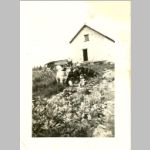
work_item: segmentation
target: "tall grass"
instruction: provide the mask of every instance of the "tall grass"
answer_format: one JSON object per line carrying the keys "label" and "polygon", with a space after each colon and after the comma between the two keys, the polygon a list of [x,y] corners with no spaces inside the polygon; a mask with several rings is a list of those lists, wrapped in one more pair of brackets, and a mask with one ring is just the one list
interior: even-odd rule
{"label": "tall grass", "polygon": [[55,77],[55,73],[53,71],[39,70],[33,70],[32,81],[33,81],[32,85],[33,97],[37,96],[44,97],[51,97],[51,96],[60,92],[65,88],[65,85],[64,85],[57,83]]}
{"label": "tall grass", "polygon": [[[55,78],[56,74],[55,70],[53,71],[48,71],[40,66],[41,67],[34,67],[32,73],[33,71],[32,77],[32,81],[33,81],[32,85],[33,97],[37,96],[44,97],[51,97],[51,96],[60,92],[63,91],[64,88],[66,88],[66,85],[64,85],[57,83]],[[92,70],[97,73],[97,77],[94,77],[98,79],[96,80],[100,82],[102,81],[102,77],[104,73],[105,70],[108,69],[114,70],[114,64],[113,64],[109,62],[101,61],[97,61],[99,62],[94,62],[90,63],[82,64],[83,67]]]}

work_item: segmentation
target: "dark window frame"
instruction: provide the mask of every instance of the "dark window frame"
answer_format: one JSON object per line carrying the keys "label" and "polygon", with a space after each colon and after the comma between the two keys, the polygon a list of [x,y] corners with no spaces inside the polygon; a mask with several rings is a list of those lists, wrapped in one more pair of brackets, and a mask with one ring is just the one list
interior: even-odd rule
{"label": "dark window frame", "polygon": [[89,40],[89,34],[85,34],[84,37],[84,42],[90,41]]}

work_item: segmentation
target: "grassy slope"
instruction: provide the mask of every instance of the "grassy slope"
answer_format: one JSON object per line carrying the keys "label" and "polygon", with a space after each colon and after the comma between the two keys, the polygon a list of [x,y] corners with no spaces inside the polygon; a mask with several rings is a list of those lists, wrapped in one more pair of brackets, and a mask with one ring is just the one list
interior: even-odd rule
{"label": "grassy slope", "polygon": [[[60,115],[60,118],[65,115],[68,117],[64,118],[65,126],[69,128],[64,129],[64,123],[57,122],[54,118],[48,120],[53,121],[53,123],[45,124],[48,119],[44,121],[40,121],[43,120],[39,117],[38,119],[38,111],[33,111],[33,125],[34,127],[33,132],[33,136],[94,136],[98,137],[99,136],[110,137],[114,136],[114,79],[114,74],[113,76],[114,69],[114,65],[106,63],[98,63],[93,65],[87,64],[84,66],[90,68],[99,73],[99,74],[96,78],[90,79],[85,87],[81,88],[73,87],[75,88],[66,87],[62,87],[56,84],[54,74],[46,72],[33,72],[33,98],[37,100],[37,96],[42,96],[40,100],[43,101],[43,98],[46,98],[45,105],[44,105],[39,102],[39,105],[33,104],[34,108],[40,107],[41,108],[48,108],[47,111],[48,112],[53,109],[54,110],[51,114],[53,117],[55,112],[57,117]],[[59,128],[54,129],[57,130],[63,129],[63,132],[59,135],[59,133],[53,130],[49,133],[49,128],[55,128],[51,125],[53,125],[54,122],[59,125]],[[43,128],[46,124],[46,129],[42,130],[37,129],[37,125]],[[73,122],[72,126],[67,122],[68,118],[73,120],[69,122]],[[73,103],[69,107],[67,99]],[[61,111],[67,106],[67,111],[65,112]],[[56,108],[51,108],[51,105],[57,105]],[[80,115],[74,115],[76,111]],[[97,117],[100,113],[102,112],[101,116]],[[74,129],[74,125],[79,130]],[[62,106],[58,106],[59,105],[63,102]],[[38,90],[34,90],[35,86]],[[47,117],[46,113],[43,117]],[[68,131],[73,132],[73,133],[66,132]],[[73,115],[69,117],[69,114]],[[43,123],[43,126],[39,125]],[[79,129],[82,126],[84,128]],[[97,108],[94,110],[95,106]],[[68,110],[71,108],[71,111]],[[73,109],[75,112],[72,112]],[[74,92],[71,91],[74,90]],[[87,118],[86,116],[87,113]]]}

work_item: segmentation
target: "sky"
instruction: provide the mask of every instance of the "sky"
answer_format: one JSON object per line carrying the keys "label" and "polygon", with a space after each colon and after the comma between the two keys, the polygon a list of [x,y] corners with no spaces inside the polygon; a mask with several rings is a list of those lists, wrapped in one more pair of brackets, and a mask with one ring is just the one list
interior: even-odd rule
{"label": "sky", "polygon": [[26,59],[30,59],[32,66],[36,66],[43,65],[48,62],[55,60],[67,58],[70,56],[71,51],[69,47],[69,42],[84,24],[88,25],[118,42],[118,43],[126,45],[128,48],[130,45],[130,2],[128,1],[68,1],[20,1],[20,56],[26,56]]}

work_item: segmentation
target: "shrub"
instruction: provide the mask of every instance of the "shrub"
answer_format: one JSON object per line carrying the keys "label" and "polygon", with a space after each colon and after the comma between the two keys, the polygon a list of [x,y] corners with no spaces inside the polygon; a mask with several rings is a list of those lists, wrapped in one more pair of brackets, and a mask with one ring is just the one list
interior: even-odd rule
{"label": "shrub", "polygon": [[[112,99],[112,108],[107,111],[105,111],[107,106],[110,99],[111,94],[105,94],[107,90],[107,92],[111,93],[111,88],[110,90],[106,83],[105,85],[104,82],[102,85],[98,84],[94,86],[89,84],[84,88],[79,89],[74,87],[69,87],[64,89],[63,92],[51,97],[50,99],[44,100],[40,99],[33,102],[33,137],[91,137],[95,135],[93,134],[97,135],[94,130],[96,129],[99,131],[101,130],[96,128],[101,125],[102,125],[106,127],[107,131],[111,131],[108,133],[112,133],[108,136],[113,136],[114,122],[114,121],[112,117],[113,113],[113,98],[115,97],[111,97]],[[103,133],[103,135],[107,135],[105,134]]]}
{"label": "shrub", "polygon": [[87,64],[83,67],[98,73],[96,77],[92,78],[88,78],[87,83],[83,88],[73,87],[67,87],[64,85],[56,83],[55,78],[55,72],[51,72],[40,70],[33,71],[33,97],[32,120],[32,136],[35,137],[81,137],[104,136],[114,136],[114,86],[114,75],[113,71],[114,69],[114,65],[110,63],[110,64],[105,62],[101,63],[95,64]]}

